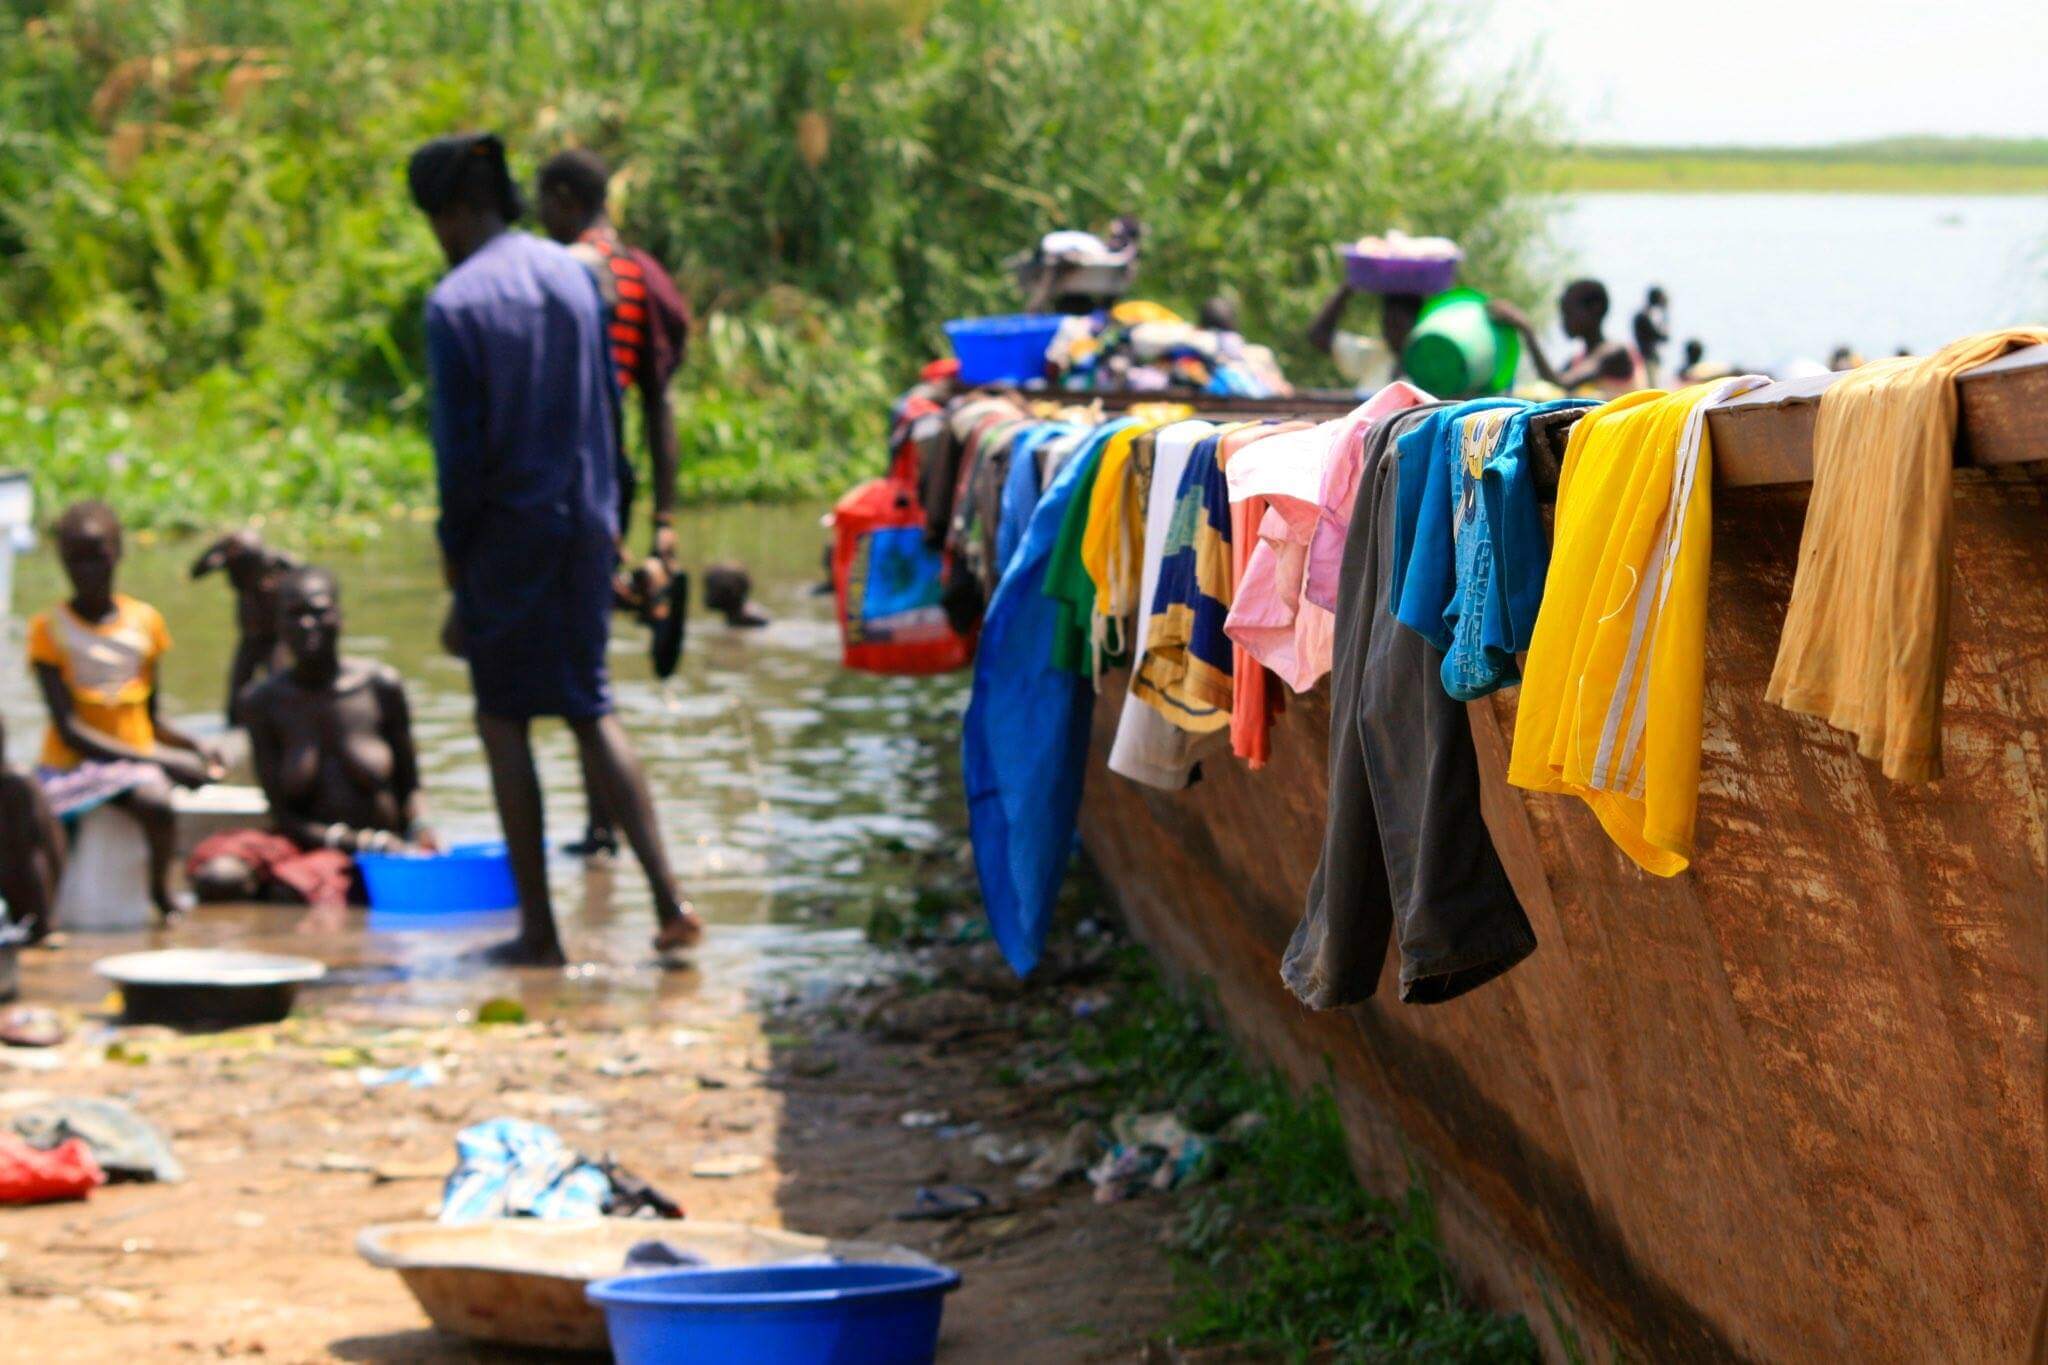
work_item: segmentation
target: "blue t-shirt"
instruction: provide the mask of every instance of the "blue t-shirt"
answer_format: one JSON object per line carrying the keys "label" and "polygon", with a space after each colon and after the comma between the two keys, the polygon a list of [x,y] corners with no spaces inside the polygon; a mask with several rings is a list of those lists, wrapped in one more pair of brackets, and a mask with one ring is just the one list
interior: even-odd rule
{"label": "blue t-shirt", "polygon": [[[1549,547],[1526,458],[1529,418],[1558,408],[1595,406],[1590,400],[1567,399],[1538,404],[1490,396],[1433,412],[1397,440],[1399,464],[1390,608],[1397,619],[1444,652],[1441,678],[1449,695],[1471,701],[1519,679],[1515,654],[1529,647],[1548,563]],[[1507,409],[1473,467],[1464,460],[1465,437],[1472,424]]]}

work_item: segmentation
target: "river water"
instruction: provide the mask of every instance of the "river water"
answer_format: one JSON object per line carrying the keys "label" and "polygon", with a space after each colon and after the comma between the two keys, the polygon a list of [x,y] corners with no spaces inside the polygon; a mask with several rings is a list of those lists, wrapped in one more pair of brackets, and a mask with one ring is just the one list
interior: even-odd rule
{"label": "river water", "polygon": [[1551,227],[1566,269],[1600,278],[1610,289],[1610,328],[1626,329],[1648,286],[1661,283],[1671,297],[1672,361],[1686,337],[1701,338],[1709,356],[1741,366],[1774,369],[1794,359],[1826,360],[1837,345],[1848,344],[1874,359],[1904,347],[1921,353],[1976,330],[2048,319],[2048,196],[1839,194],[1629,193],[1573,195],[1558,202]]}
{"label": "river water", "polygon": [[[643,632],[619,618],[611,657],[619,713],[645,763],[668,843],[686,890],[715,929],[698,963],[705,974],[758,965],[763,956],[833,957],[876,905],[906,906],[915,896],[919,851],[956,848],[965,836],[955,748],[966,675],[928,679],[879,678],[840,670],[830,598],[811,594],[821,576],[819,506],[721,508],[686,513],[680,527],[690,566],[727,558],[747,565],[771,626],[738,632],[694,610],[682,668],[666,686],[651,679]],[[425,522],[398,522],[365,547],[315,556],[342,578],[346,652],[389,662],[407,679],[432,824],[448,840],[495,837],[496,819],[474,735],[466,670],[437,646],[444,601],[431,529]],[[198,545],[130,545],[119,586],[163,610],[176,641],[161,680],[169,713],[215,725],[232,635],[231,598],[219,577],[192,583],[185,570]],[[594,876],[572,857],[551,860],[556,906],[571,952],[609,970],[646,968],[653,920],[646,885],[628,855]],[[61,580],[47,547],[20,564],[13,617],[0,624],[0,702],[15,764],[32,763],[44,724],[21,657],[25,615],[59,598]],[[545,720],[535,726],[553,846],[576,838],[584,813],[572,742],[563,726]],[[446,954],[461,942],[425,934],[399,944],[352,944],[343,956],[370,961]],[[251,927],[247,918],[207,911],[175,940],[234,937]],[[256,912],[286,926],[295,911]],[[91,944],[87,957],[128,944]]]}

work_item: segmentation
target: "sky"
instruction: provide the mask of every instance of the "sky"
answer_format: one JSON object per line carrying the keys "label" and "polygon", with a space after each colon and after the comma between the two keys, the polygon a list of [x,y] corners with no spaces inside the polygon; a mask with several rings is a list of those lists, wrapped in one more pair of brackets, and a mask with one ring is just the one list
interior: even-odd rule
{"label": "sky", "polygon": [[1577,141],[1657,144],[1811,144],[1915,133],[2048,137],[2048,4],[2041,0],[1713,0],[1697,5],[1589,0],[1424,0],[1423,14],[1465,28],[1477,71],[1505,72],[1534,52],[1542,86],[1566,123],[1558,134]]}

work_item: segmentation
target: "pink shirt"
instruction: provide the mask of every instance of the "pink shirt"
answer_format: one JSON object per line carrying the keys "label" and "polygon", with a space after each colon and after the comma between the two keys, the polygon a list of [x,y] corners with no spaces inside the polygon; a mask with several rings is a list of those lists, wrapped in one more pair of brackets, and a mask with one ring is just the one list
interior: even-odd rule
{"label": "pink shirt", "polygon": [[1366,435],[1374,425],[1397,412],[1433,401],[1429,393],[1398,379],[1383,388],[1344,419],[1328,453],[1318,495],[1318,516],[1308,545],[1306,579],[1301,595],[1309,602],[1334,613],[1342,558],[1356,495]]}
{"label": "pink shirt", "polygon": [[[1276,690],[1268,692],[1268,669],[1242,645],[1233,641],[1233,698],[1230,730],[1233,752],[1255,769],[1263,767],[1270,757],[1270,728],[1285,695]],[[1257,530],[1268,507],[1265,497],[1257,495],[1231,505],[1233,604],[1237,601],[1253,549],[1260,543]],[[1233,433],[1222,443],[1226,480],[1229,466],[1256,443],[1312,425],[1300,421],[1256,427]]]}
{"label": "pink shirt", "polygon": [[1306,691],[1329,670],[1334,630],[1332,613],[1301,601],[1309,547],[1317,517],[1317,500],[1329,447],[1347,418],[1269,436],[1239,451],[1224,469],[1233,505],[1250,504],[1247,513],[1265,505],[1224,629],[1233,641],[1297,692]]}

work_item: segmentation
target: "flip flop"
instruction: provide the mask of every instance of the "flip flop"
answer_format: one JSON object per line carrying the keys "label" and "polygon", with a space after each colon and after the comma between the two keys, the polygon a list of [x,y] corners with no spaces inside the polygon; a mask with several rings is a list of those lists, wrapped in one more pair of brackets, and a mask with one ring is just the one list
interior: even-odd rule
{"label": "flip flop", "polygon": [[892,1214],[897,1221],[940,1221],[966,1217],[989,1210],[993,1205],[989,1196],[974,1187],[956,1184],[933,1187],[918,1187],[912,1207]]}
{"label": "flip flop", "polygon": [[655,678],[665,681],[675,673],[683,652],[687,622],[690,579],[688,573],[678,572],[672,576],[662,596],[667,612],[650,620],[650,657]]}

